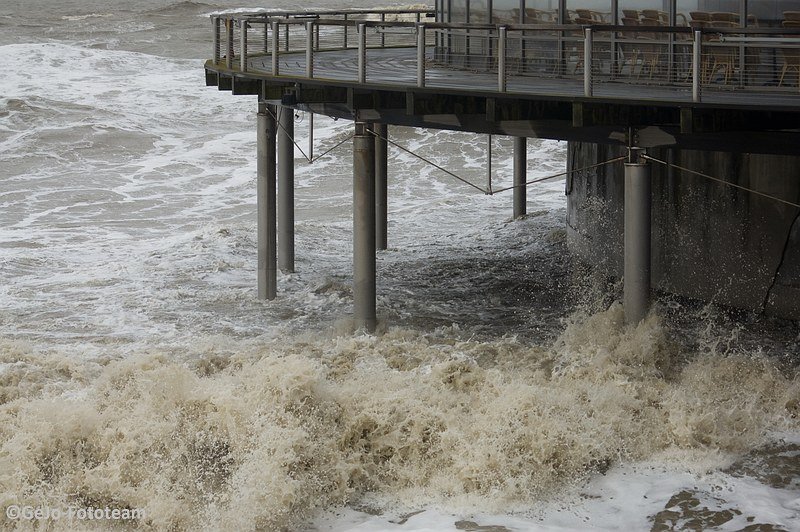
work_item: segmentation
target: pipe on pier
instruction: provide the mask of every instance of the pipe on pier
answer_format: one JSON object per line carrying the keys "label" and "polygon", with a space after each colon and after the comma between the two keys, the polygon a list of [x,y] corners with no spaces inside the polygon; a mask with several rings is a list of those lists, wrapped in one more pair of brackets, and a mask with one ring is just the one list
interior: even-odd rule
{"label": "pipe on pier", "polygon": [[353,149],[353,239],[354,243],[353,268],[354,279],[353,283],[354,319],[356,328],[374,332],[377,324],[376,311],[376,260],[375,157],[375,143],[364,122],[356,122]]}
{"label": "pipe on pier", "polygon": [[278,253],[278,265],[280,270],[286,273],[291,273],[295,271],[294,223],[295,222],[294,205],[294,115],[293,109],[286,107],[279,107],[278,118],[280,126],[278,134]]}
{"label": "pipe on pier", "polygon": [[624,277],[623,301],[626,324],[637,324],[645,318],[649,310],[651,278],[651,192],[650,165],[646,163],[626,163],[624,174]]}
{"label": "pipe on pier", "polygon": [[513,146],[513,187],[513,218],[516,219],[527,215],[527,197],[525,184],[527,180],[527,139],[524,137],[514,137]]}
{"label": "pipe on pier", "polygon": [[266,102],[259,102],[257,120],[257,213],[258,259],[257,277],[258,285],[258,299],[274,300],[277,293],[276,197],[276,131],[277,127],[274,115],[274,109],[268,109]]}
{"label": "pipe on pier", "polygon": [[375,123],[372,128],[375,133],[374,140],[375,144],[374,148],[375,152],[375,197],[376,219],[376,249],[385,251],[388,247],[388,140],[388,126],[385,124]]}

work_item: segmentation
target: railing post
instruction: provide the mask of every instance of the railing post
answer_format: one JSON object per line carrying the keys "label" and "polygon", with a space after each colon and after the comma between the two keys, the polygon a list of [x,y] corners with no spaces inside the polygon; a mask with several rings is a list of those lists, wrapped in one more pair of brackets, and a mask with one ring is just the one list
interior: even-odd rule
{"label": "railing post", "polygon": [[226,44],[227,48],[226,55],[226,67],[231,70],[233,66],[234,48],[234,37],[233,20],[229,18],[226,21]]}
{"label": "railing post", "polygon": [[592,65],[593,37],[591,28],[585,28],[584,53],[584,96],[589,97],[593,96],[592,77]]}
{"label": "railing post", "polygon": [[702,66],[702,35],[701,31],[695,31],[694,34],[693,51],[692,76],[692,98],[694,102],[700,102],[702,98],[701,88]]}
{"label": "railing post", "polygon": [[248,23],[246,20],[240,21],[240,72],[247,72],[247,67],[248,55],[247,51],[248,41]]}
{"label": "railing post", "polygon": [[507,27],[502,25],[499,29],[498,48],[498,89],[501,93],[506,92],[507,87],[506,66],[506,56],[507,34]]}
{"label": "railing post", "polygon": [[221,26],[219,17],[212,17],[213,44],[213,56],[215,64],[219,63],[220,59],[220,28]]}
{"label": "railing post", "polygon": [[367,59],[366,54],[366,24],[358,24],[357,28],[358,32],[358,83],[366,83],[366,63]]}
{"label": "railing post", "polygon": [[306,23],[306,77],[313,78],[314,68],[314,28],[315,24],[313,20]]}
{"label": "railing post", "polygon": [[424,24],[417,24],[417,87],[425,87],[426,82],[425,57],[426,33],[426,28]]}
{"label": "railing post", "polygon": [[271,25],[272,27],[272,76],[279,76],[279,21],[273,21]]}

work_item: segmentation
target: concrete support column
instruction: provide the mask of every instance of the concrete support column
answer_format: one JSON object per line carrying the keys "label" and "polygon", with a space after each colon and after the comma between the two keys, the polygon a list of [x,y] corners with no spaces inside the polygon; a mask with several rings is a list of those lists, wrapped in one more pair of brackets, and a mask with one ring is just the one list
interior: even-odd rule
{"label": "concrete support column", "polygon": [[379,250],[386,250],[388,246],[388,130],[388,125],[377,123],[373,125],[373,130],[376,135],[374,140],[375,160],[375,197],[376,219],[376,248]]}
{"label": "concrete support column", "polygon": [[624,204],[624,292],[623,301],[626,324],[636,324],[643,320],[648,313],[650,302],[651,270],[651,188],[650,165],[646,163],[625,163]]}
{"label": "concrete support column", "polygon": [[354,261],[353,273],[354,321],[357,329],[363,328],[373,333],[377,325],[376,310],[376,256],[375,175],[375,143],[365,124],[357,121],[353,147],[353,219]]}
{"label": "concrete support column", "polygon": [[270,300],[276,298],[277,288],[276,210],[276,122],[274,118],[274,108],[268,111],[267,104],[259,101],[257,120],[257,209],[258,261],[257,279],[258,283],[258,298]]}
{"label": "concrete support column", "polygon": [[527,215],[527,197],[525,184],[527,180],[527,139],[524,137],[514,137],[513,150],[513,184],[516,188],[513,189],[513,218],[515,219]]}
{"label": "concrete support column", "polygon": [[294,224],[295,219],[294,212],[294,113],[292,109],[287,107],[279,107],[278,118],[280,127],[278,133],[278,263],[279,269],[287,274],[295,271]]}

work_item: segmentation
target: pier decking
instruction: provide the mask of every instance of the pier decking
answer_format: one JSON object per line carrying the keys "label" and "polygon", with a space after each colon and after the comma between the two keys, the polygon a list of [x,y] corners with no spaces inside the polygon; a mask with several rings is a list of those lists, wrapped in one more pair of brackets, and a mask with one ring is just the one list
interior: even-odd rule
{"label": "pier decking", "polygon": [[[240,94],[255,94],[282,104],[355,120],[502,134],[625,144],[631,127],[644,131],[639,136],[640,146],[672,145],[702,149],[759,151],[767,153],[795,153],[800,112],[800,69],[788,69],[793,54],[800,54],[800,29],[730,29],[696,30],[685,27],[631,27],[602,25],[473,25],[426,22],[426,11],[363,12],[237,14],[214,18],[214,58],[206,63],[207,83]],[[743,131],[764,131],[757,140],[737,134]]]}

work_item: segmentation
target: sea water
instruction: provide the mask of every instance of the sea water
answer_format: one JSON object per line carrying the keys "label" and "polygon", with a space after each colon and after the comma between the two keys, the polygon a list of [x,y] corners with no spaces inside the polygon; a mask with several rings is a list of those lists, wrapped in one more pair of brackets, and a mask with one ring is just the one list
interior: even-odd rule
{"label": "sea water", "polygon": [[[0,500],[3,528],[208,530],[529,530],[648,529],[791,530],[800,528],[800,394],[796,325],[662,296],[654,313],[638,327],[625,327],[618,287],[572,261],[566,251],[564,181],[556,179],[529,187],[528,218],[513,221],[509,193],[486,197],[402,150],[390,149],[389,250],[378,253],[378,335],[355,332],[351,323],[352,173],[349,143],[309,166],[296,151],[297,273],[279,275],[279,298],[269,303],[255,298],[255,100],[204,87],[202,61],[211,55],[210,12],[238,8],[296,9],[295,3],[66,1],[34,0],[0,5],[0,259]],[[391,140],[479,185],[485,180],[487,138],[464,133],[391,127]],[[144,516],[126,521],[83,519],[38,520],[8,516],[10,507],[139,509]],[[564,171],[566,146],[561,142],[529,139],[529,174],[534,179]],[[321,152],[352,134],[352,122],[316,117],[314,151]],[[511,141],[496,136],[493,141],[495,187],[511,184]],[[366,7],[354,1],[319,1],[308,8]],[[301,146],[308,134],[308,116],[296,113],[296,132]]]}

